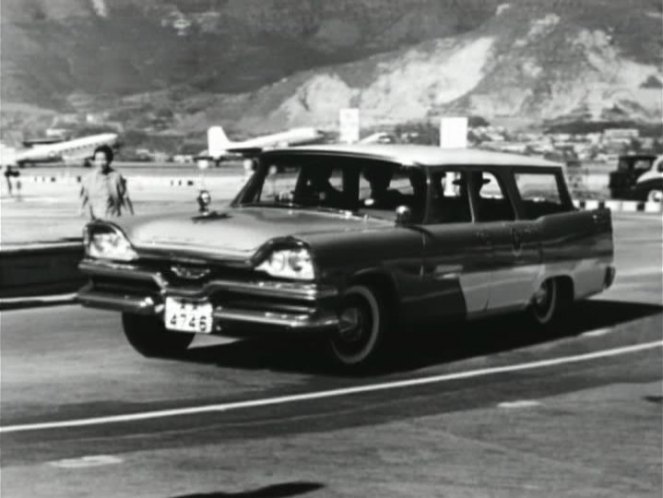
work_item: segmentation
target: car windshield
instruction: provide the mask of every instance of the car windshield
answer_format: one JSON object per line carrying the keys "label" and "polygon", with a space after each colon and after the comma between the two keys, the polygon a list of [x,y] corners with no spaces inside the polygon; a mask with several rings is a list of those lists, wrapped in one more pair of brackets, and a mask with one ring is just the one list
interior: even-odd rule
{"label": "car windshield", "polygon": [[390,219],[395,218],[395,210],[400,206],[408,206],[416,217],[421,217],[425,203],[426,180],[423,171],[416,167],[405,167],[381,161],[323,157],[271,158],[261,163],[255,176],[238,200],[238,205],[244,205],[342,211]]}
{"label": "car windshield", "polygon": [[618,171],[645,171],[650,169],[655,158],[645,158],[629,157],[625,158],[621,157],[619,161],[618,166]]}

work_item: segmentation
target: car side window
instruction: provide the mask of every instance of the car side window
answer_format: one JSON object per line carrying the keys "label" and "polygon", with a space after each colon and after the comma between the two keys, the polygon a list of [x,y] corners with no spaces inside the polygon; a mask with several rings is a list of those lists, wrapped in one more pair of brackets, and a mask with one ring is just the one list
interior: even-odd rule
{"label": "car side window", "polygon": [[515,219],[515,213],[511,202],[501,183],[493,173],[489,172],[471,172],[469,182],[470,187],[473,193],[475,218],[476,222],[507,221],[511,221]]}
{"label": "car side window", "polygon": [[467,188],[467,174],[459,171],[450,170],[442,172],[437,172],[432,175],[430,212],[429,211],[428,220],[430,224],[451,223],[467,223],[472,221],[472,217]]}
{"label": "car side window", "polygon": [[535,219],[545,215],[568,211],[560,191],[556,173],[527,173],[517,173],[514,175],[515,181],[522,203],[524,211],[524,215],[526,219]]}

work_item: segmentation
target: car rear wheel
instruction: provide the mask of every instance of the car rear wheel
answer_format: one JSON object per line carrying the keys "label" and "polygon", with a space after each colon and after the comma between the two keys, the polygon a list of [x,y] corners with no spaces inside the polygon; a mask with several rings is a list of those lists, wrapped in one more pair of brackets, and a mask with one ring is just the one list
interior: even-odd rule
{"label": "car rear wheel", "polygon": [[648,193],[646,197],[646,201],[648,202],[659,203],[659,204],[663,202],[663,190],[653,189],[648,192]]}
{"label": "car rear wheel", "polygon": [[345,292],[339,314],[339,330],[329,341],[329,351],[336,364],[347,369],[361,369],[374,363],[385,344],[388,324],[386,309],[379,294],[369,287],[364,285],[357,285],[351,287]]}
{"label": "car rear wheel", "polygon": [[124,332],[127,339],[134,349],[144,356],[149,357],[174,357],[182,354],[192,342],[195,334],[187,333],[174,332],[166,330],[164,324],[158,317],[138,315],[127,313],[123,313],[122,320]]}
{"label": "car rear wheel", "polygon": [[559,284],[556,279],[549,279],[544,281],[534,295],[530,308],[530,315],[536,323],[542,326],[547,326],[555,321],[559,314],[561,300]]}

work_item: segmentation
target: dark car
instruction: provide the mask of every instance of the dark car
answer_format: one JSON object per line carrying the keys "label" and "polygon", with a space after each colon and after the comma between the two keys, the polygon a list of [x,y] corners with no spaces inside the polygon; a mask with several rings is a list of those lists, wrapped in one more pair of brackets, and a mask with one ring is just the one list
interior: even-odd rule
{"label": "dark car", "polygon": [[121,311],[127,340],[146,356],[168,356],[184,351],[197,333],[236,336],[259,333],[288,335],[295,332],[319,337],[337,363],[349,368],[363,367],[378,358],[387,344],[408,339],[401,333],[412,324],[476,318],[526,309],[537,324],[544,327],[558,318],[564,305],[597,293],[611,284],[614,276],[611,216],[608,210],[580,212],[573,207],[560,165],[529,157],[476,150],[443,150],[435,147],[378,144],[372,145],[333,145],[275,150],[261,154],[256,172],[229,206],[215,211],[90,223],[85,232],[86,256],[79,267],[91,280],[78,294],[83,305]]}
{"label": "dark car", "polygon": [[[621,199],[645,201],[656,201],[656,197],[660,197],[661,187],[661,174],[663,170],[661,163],[654,154],[631,154],[619,156],[618,161],[617,169],[610,173],[609,182],[609,188],[612,199]],[[658,178],[658,181],[655,181],[650,184],[642,184],[640,178],[647,174],[647,177],[642,180],[646,180]],[[657,167],[653,164],[657,161]],[[650,173],[659,173],[653,175]]]}

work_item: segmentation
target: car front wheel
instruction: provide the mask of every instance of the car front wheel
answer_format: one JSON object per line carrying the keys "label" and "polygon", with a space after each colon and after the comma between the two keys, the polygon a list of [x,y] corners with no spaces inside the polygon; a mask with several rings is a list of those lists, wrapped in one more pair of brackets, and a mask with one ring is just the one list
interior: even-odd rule
{"label": "car front wheel", "polygon": [[350,369],[359,369],[374,363],[383,347],[385,342],[388,324],[387,313],[384,304],[377,293],[370,287],[362,285],[351,286],[345,293],[339,314],[339,329],[329,341],[329,351],[333,360],[340,366]]}
{"label": "car front wheel", "polygon": [[127,313],[122,313],[122,320],[124,332],[127,339],[134,349],[144,356],[149,357],[174,357],[182,354],[192,342],[194,338],[194,334],[168,331],[161,320],[157,317],[138,315]]}

